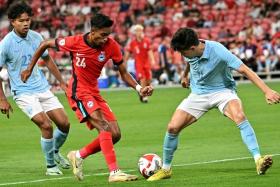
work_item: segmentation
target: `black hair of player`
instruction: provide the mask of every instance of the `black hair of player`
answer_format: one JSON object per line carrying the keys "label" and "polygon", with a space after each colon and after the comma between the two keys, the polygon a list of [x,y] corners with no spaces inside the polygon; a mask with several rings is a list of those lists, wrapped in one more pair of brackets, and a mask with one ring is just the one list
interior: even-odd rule
{"label": "black hair of player", "polygon": [[176,51],[180,51],[187,50],[192,46],[197,46],[199,45],[199,41],[197,33],[192,29],[185,27],[186,28],[182,28],[178,29],[174,35],[171,40],[171,47]]}
{"label": "black hair of player", "polygon": [[33,16],[32,8],[23,1],[16,1],[15,3],[11,4],[9,8],[8,9],[8,18],[11,19],[15,19],[19,17],[20,17],[21,14],[26,13],[27,13],[29,17]]}
{"label": "black hair of player", "polygon": [[98,13],[94,15],[91,19],[91,28],[94,29],[99,29],[103,28],[110,27],[112,26],[114,22],[107,16],[103,14]]}

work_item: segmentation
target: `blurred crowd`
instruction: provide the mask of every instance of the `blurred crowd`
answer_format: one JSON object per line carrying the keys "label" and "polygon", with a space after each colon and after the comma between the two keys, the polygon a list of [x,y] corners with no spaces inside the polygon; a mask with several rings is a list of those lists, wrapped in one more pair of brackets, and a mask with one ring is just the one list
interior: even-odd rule
{"label": "blurred crowd", "polygon": [[[257,72],[267,72],[280,70],[280,4],[279,0],[169,0],[75,0],[28,0],[33,10],[34,14],[31,28],[41,33],[44,38],[56,38],[81,33],[89,32],[90,28],[90,17],[94,14],[100,12],[109,16],[115,21],[113,37],[118,41],[125,52],[127,43],[132,39],[131,27],[136,24],[140,24],[144,26],[145,36],[151,39],[156,63],[152,65],[153,76],[154,84],[178,83],[185,65],[181,55],[171,50],[169,45],[172,34],[180,27],[188,27],[195,28],[198,32],[201,39],[216,40],[222,43],[236,55],[242,59],[244,63]],[[71,71],[70,58],[68,54],[54,51],[50,51],[50,55],[54,58],[67,80]],[[13,1],[11,0],[0,0],[0,41],[9,31],[9,21],[6,15],[6,10]],[[122,86],[121,82],[111,62],[108,65],[101,76],[108,77],[110,86]],[[134,61],[132,57],[127,64],[130,73],[134,73]]]}

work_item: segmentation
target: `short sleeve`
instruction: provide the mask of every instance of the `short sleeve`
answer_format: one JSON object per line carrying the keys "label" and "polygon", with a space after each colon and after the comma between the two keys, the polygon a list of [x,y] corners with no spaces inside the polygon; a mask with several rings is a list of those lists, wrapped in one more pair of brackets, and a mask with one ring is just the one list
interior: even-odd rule
{"label": "short sleeve", "polygon": [[185,57],[183,57],[183,60],[184,62],[189,64],[189,59]]}
{"label": "short sleeve", "polygon": [[112,42],[111,49],[112,47],[112,54],[111,59],[112,59],[114,64],[116,65],[120,65],[123,61],[123,57],[122,53],[121,48],[116,42]]}
{"label": "short sleeve", "polygon": [[[40,43],[44,41],[44,40],[41,34],[38,33],[39,43],[40,46]],[[45,50],[43,54],[42,53],[41,57],[45,57],[48,56],[48,50]],[[39,47],[39,46],[38,45],[38,47]]]}
{"label": "short sleeve", "polygon": [[238,57],[233,54],[221,44],[219,44],[217,50],[216,50],[218,55],[219,55],[222,60],[226,62],[227,66],[235,70],[238,70],[243,63]]}
{"label": "short sleeve", "polygon": [[73,39],[70,35],[70,37],[61,38],[57,38],[55,41],[57,50],[65,52],[71,52],[73,49]]}
{"label": "short sleeve", "polygon": [[3,67],[6,61],[6,58],[5,51],[3,43],[0,43],[0,67]]}

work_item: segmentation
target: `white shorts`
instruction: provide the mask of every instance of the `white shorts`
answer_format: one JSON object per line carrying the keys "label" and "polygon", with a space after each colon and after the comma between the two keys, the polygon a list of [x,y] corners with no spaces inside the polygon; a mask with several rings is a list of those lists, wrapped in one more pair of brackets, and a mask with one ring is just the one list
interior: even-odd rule
{"label": "white shorts", "polygon": [[185,111],[193,116],[197,119],[198,119],[204,114],[208,111],[213,108],[217,108],[221,111],[220,112],[224,114],[224,109],[228,102],[232,100],[240,100],[235,91],[228,89],[224,90],[208,94],[205,94],[199,95],[191,93],[187,98],[183,100],[177,108],[182,110]]}
{"label": "white shorts", "polygon": [[40,93],[28,94],[21,94],[17,96],[14,96],[14,99],[17,104],[22,111],[31,119],[37,114],[44,111],[45,112],[60,108],[63,108],[62,104],[61,104],[56,96],[49,90],[48,91]]}
{"label": "white shorts", "polygon": [[0,79],[4,81],[7,81],[9,77],[7,76],[9,76],[8,73],[7,69],[6,68],[2,68],[4,69],[0,70]]}

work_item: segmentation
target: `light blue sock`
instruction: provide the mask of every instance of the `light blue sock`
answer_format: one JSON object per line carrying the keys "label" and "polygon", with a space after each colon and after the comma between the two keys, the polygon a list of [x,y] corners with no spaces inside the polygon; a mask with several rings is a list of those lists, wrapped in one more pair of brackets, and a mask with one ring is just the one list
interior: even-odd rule
{"label": "light blue sock", "polygon": [[248,120],[246,120],[242,122],[238,125],[238,127],[240,130],[241,136],[243,141],[247,147],[254,158],[255,160],[260,157],[260,152],[257,140],[255,133]]}
{"label": "light blue sock", "polygon": [[174,152],[176,151],[178,143],[178,135],[168,133],[167,131],[164,139],[163,154],[163,169],[170,170]]}
{"label": "light blue sock", "polygon": [[53,138],[54,136],[54,152],[57,153],[58,153],[59,149],[64,143],[68,135],[68,133],[65,133],[61,131],[57,128],[54,131]]}
{"label": "light blue sock", "polygon": [[54,161],[54,155],[53,142],[53,138],[49,139],[44,139],[46,138],[41,137],[41,145],[43,152],[45,156],[46,162],[47,167],[52,167],[56,165]]}

